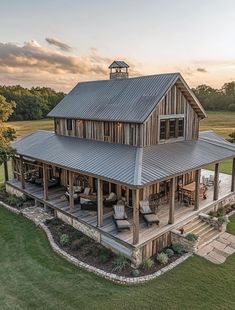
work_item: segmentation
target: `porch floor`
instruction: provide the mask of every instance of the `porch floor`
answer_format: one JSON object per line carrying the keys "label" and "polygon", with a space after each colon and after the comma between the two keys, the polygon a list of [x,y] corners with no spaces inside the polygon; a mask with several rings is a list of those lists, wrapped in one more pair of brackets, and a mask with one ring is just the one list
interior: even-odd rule
{"label": "porch floor", "polygon": [[[199,213],[209,208],[214,203],[213,198],[213,186],[210,186],[207,192],[208,197],[205,200],[201,199],[199,209],[198,211],[194,211],[193,207],[187,207],[178,201],[175,201],[175,223],[170,225],[168,224],[169,214],[169,204],[160,204],[158,214],[157,212],[160,222],[159,228],[155,225],[148,227],[140,215],[139,245],[144,243],[155,237],[180,225],[194,217]],[[59,186],[60,187],[50,188],[48,192],[49,194],[49,199],[44,203],[47,205],[55,209],[59,209],[68,215],[71,215],[79,220],[88,224],[94,227],[97,227],[97,212],[93,211],[81,210],[80,204],[75,204],[74,210],[71,211],[69,207],[69,203],[64,195],[65,191],[65,187]],[[104,207],[104,223],[102,227],[97,229],[109,234],[116,238],[128,243],[132,245],[133,236],[132,231],[126,230],[118,233],[112,217],[114,211],[109,207]],[[15,179],[8,181],[8,183],[28,195],[42,202],[43,200],[43,187],[27,183],[25,185],[25,190],[21,190],[21,183]],[[232,176],[220,173],[219,200],[227,195],[231,194],[231,177]],[[129,222],[133,224],[132,215],[132,208],[129,206],[126,210]],[[202,170],[202,175],[209,175],[214,173],[207,170]]]}

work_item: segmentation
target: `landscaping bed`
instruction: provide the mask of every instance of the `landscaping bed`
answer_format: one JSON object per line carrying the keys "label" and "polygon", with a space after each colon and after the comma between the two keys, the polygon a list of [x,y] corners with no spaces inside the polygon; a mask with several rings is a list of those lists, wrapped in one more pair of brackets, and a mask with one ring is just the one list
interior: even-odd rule
{"label": "landscaping bed", "polygon": [[217,211],[210,211],[208,214],[208,215],[219,218],[220,217],[222,217],[228,214],[234,210],[235,210],[235,204],[231,205],[227,205],[222,207],[219,207]]}
{"label": "landscaping bed", "polygon": [[28,198],[23,198],[8,194],[5,189],[5,186],[0,186],[0,201],[4,202],[5,203],[18,210],[35,205],[35,201],[33,199],[26,197]]}
{"label": "landscaping bed", "polygon": [[129,260],[123,256],[114,253],[102,245],[96,242],[71,226],[56,218],[54,218],[45,222],[51,233],[57,245],[69,254],[81,261],[102,270],[122,276],[131,277],[135,277],[149,275],[154,273],[173,262],[183,255],[185,253],[184,248],[180,243],[175,243],[171,249],[165,249],[165,251],[150,258],[144,260],[141,266],[137,269],[132,268]]}

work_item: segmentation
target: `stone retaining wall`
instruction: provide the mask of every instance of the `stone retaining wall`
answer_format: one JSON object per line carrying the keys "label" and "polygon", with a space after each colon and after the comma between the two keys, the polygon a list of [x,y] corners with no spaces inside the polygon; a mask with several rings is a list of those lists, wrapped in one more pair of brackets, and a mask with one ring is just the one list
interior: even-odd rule
{"label": "stone retaining wall", "polygon": [[6,183],[5,185],[6,191],[8,194],[17,196],[18,197],[25,199],[26,198],[24,194],[24,193],[10,185]]}
{"label": "stone retaining wall", "polygon": [[228,221],[228,216],[224,216],[226,220],[227,221],[221,224],[218,218],[216,217],[211,216],[207,214],[201,213],[200,212],[199,217],[200,219],[216,229],[217,230],[221,232],[225,232],[226,230],[227,225]]}
{"label": "stone retaining wall", "polygon": [[196,241],[191,241],[186,238],[187,234],[183,234],[179,231],[175,229],[171,231],[171,235],[172,243],[176,243],[179,242],[183,245],[186,251],[192,253],[196,252],[199,240],[201,239],[199,237]]}
{"label": "stone retaining wall", "polygon": [[[30,218],[33,222],[45,232],[52,248],[57,254],[64,258],[69,262],[76,266],[80,267],[90,272],[92,272],[104,278],[117,283],[124,284],[138,284],[143,283],[156,278],[163,274],[172,269],[184,261],[192,255],[191,253],[187,253],[172,263],[151,275],[144,276],[133,278],[121,276],[112,273],[106,272],[93,266],[87,264],[81,261],[67,253],[63,250],[55,243],[52,235],[50,231],[46,225],[42,222],[35,221],[31,218]],[[10,211],[17,214],[21,214],[26,217],[28,216],[20,210],[18,210],[0,201],[0,206],[5,208]]]}

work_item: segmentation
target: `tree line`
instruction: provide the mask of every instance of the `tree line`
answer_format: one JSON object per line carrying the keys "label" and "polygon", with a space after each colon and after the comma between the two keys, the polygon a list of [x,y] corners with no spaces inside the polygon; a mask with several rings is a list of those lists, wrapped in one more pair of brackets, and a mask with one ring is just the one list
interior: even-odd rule
{"label": "tree line", "polygon": [[235,81],[227,83],[226,83],[219,89],[213,88],[205,84],[197,86],[196,88],[192,89],[196,96],[198,98],[205,110],[210,111],[235,111]]}
{"label": "tree line", "polygon": [[0,95],[4,97],[7,102],[14,102],[15,106],[12,114],[10,115],[9,120],[11,121],[30,120],[34,120],[38,119],[45,118],[49,111],[63,99],[66,93],[61,92],[57,92],[51,88],[45,87],[33,87],[29,89],[18,85],[15,86],[0,86]]}

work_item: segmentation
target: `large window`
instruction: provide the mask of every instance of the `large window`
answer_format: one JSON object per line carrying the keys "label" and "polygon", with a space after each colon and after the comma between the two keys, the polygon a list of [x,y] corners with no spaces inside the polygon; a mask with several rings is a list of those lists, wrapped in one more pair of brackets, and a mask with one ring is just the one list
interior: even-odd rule
{"label": "large window", "polygon": [[184,118],[182,117],[180,118],[172,118],[160,119],[160,140],[164,140],[173,139],[184,136]]}
{"label": "large window", "polygon": [[72,120],[71,119],[67,119],[67,129],[68,131],[72,130]]}

